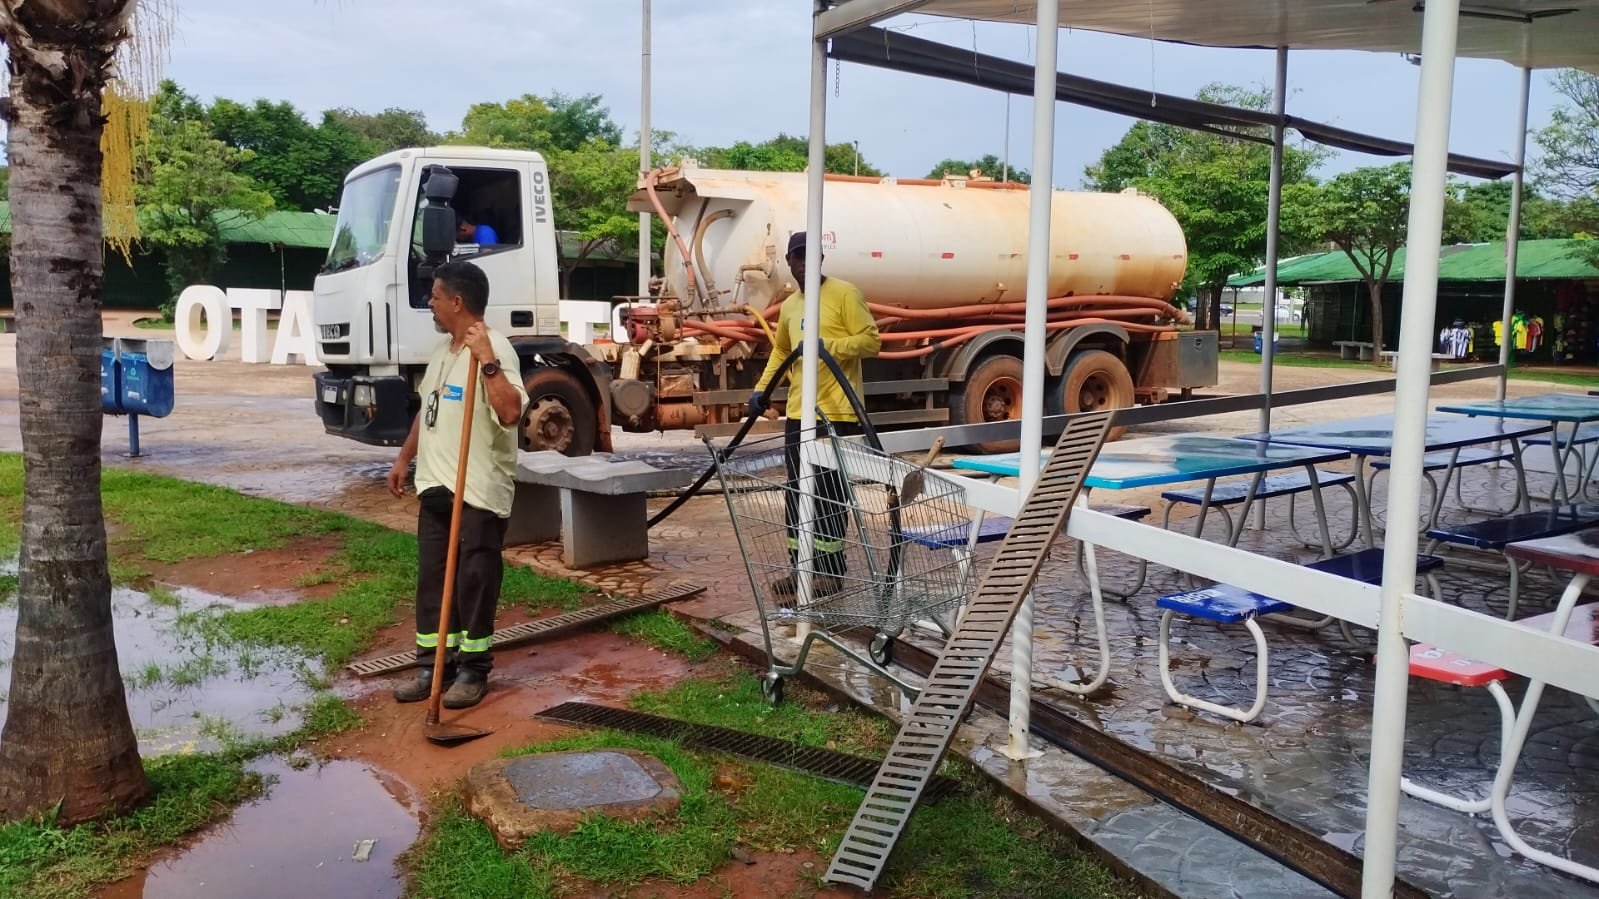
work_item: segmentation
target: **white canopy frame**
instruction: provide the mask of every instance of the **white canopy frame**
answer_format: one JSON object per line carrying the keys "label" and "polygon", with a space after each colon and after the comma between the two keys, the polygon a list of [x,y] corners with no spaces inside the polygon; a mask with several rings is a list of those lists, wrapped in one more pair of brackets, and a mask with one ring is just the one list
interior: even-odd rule
{"label": "white canopy frame", "polygon": [[[808,439],[814,429],[825,147],[825,40],[908,11],[1037,25],[1031,205],[1021,446],[1040,448],[1054,114],[1055,61],[1060,23],[1091,30],[1222,47],[1268,47],[1278,49],[1274,105],[1282,113],[1288,49],[1347,49],[1420,53],[1421,70],[1395,396],[1395,443],[1390,476],[1390,503],[1403,507],[1419,504],[1447,164],[1454,66],[1457,54],[1503,60],[1523,68],[1513,208],[1507,234],[1506,323],[1512,310],[1527,97],[1533,67],[1572,66],[1599,73],[1599,0],[1566,0],[1557,9],[1539,0],[1498,0],[1492,5],[1443,0],[1177,0],[1117,5],[1094,0],[842,0],[814,0],[802,427]],[[1599,649],[1413,595],[1417,534],[1407,528],[1390,532],[1375,616],[1351,611],[1372,605],[1371,589],[1233,550],[1189,546],[1198,541],[1084,511],[1072,517],[1069,535],[1262,592],[1301,579],[1301,606],[1374,622],[1379,630],[1362,896],[1373,899],[1392,895],[1396,869],[1399,786],[1405,726],[1408,659],[1405,637],[1430,640],[1511,670],[1594,695]],[[1015,628],[1010,747],[1013,759],[1027,756],[1031,645],[1031,602]],[[1037,477],[1038,453],[1023,451],[1020,492],[996,487],[974,501],[993,511],[1013,510]],[[1271,213],[1280,210],[1281,127],[1274,129]],[[1269,395],[1274,315],[1264,321],[1262,390]],[[809,594],[810,540],[801,539],[801,590]],[[1276,258],[1267,259],[1268,290],[1276,285]],[[804,530],[812,528],[809,498],[802,505]],[[1275,213],[1268,254],[1275,257]],[[1505,390],[1502,348],[1499,393]],[[1269,427],[1269,403],[1262,411],[1262,424]]]}

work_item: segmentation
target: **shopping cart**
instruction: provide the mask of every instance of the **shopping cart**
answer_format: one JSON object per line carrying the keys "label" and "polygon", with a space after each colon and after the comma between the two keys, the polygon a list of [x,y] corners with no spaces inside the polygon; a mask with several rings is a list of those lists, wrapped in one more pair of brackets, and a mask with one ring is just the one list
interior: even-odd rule
{"label": "shopping cart", "polygon": [[[828,436],[824,425],[815,440],[804,444],[780,434],[742,444],[730,453],[708,442],[751,583],[770,665],[762,683],[765,699],[776,704],[781,698],[784,678],[802,671],[813,642],[821,640],[892,682],[914,700],[916,689],[888,669],[895,638],[911,625],[930,621],[948,637],[950,626],[945,620],[968,599],[974,584],[969,564],[953,548],[967,546],[974,513],[965,505],[963,489],[917,465],[849,439]],[[792,665],[782,663],[773,647],[773,626],[810,624]],[[801,571],[800,546],[805,536],[800,510],[807,495],[815,503],[812,519],[813,555],[808,579]],[[845,634],[869,628],[872,633],[864,657]],[[801,450],[812,464],[809,478],[799,477]]]}

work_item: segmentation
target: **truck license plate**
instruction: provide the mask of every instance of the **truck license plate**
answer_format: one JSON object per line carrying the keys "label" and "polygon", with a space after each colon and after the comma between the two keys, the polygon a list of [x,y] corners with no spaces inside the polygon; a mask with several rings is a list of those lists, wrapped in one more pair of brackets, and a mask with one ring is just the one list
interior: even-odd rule
{"label": "truck license plate", "polygon": [[322,399],[325,404],[334,405],[338,404],[339,392],[337,387],[330,386],[322,388]]}

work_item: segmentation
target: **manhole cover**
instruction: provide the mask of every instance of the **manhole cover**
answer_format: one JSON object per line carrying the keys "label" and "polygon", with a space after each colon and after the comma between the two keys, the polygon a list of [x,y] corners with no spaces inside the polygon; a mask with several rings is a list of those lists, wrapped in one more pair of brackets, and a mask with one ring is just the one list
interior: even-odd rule
{"label": "manhole cover", "polygon": [[515,852],[530,835],[546,831],[568,833],[593,814],[624,821],[640,821],[674,815],[681,801],[681,785],[670,769],[654,756],[628,749],[602,749],[589,751],[569,751],[487,761],[475,765],[467,774],[464,793],[469,812],[484,821],[504,849]]}
{"label": "manhole cover", "polygon": [[630,756],[617,752],[594,752],[532,756],[516,760],[504,770],[504,776],[514,789],[520,802],[531,808],[553,810],[638,802],[652,799],[661,794],[661,785]]}

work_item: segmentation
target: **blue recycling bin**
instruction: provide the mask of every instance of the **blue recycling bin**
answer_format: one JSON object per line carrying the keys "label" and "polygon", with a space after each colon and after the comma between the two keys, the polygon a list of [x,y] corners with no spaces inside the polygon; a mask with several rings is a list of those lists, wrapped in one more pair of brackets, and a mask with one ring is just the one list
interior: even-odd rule
{"label": "blue recycling bin", "polygon": [[107,414],[126,414],[129,418],[129,456],[140,457],[138,420],[140,415],[164,417],[171,413],[175,404],[174,368],[175,348],[172,341],[129,338],[107,338],[101,356],[101,388],[102,410]]}
{"label": "blue recycling bin", "polygon": [[172,412],[174,405],[174,376],[170,358],[153,360],[149,352],[124,352],[121,357],[120,388],[120,405],[125,413],[165,417]]}
{"label": "blue recycling bin", "polygon": [[[1255,354],[1263,354],[1263,330],[1257,327],[1253,332],[1253,350]],[[1273,346],[1274,354],[1280,350],[1280,336],[1274,332],[1273,339]]]}
{"label": "blue recycling bin", "polygon": [[102,411],[107,414],[120,414],[122,410],[121,406],[120,363],[114,346],[103,349],[101,356],[101,391]]}

